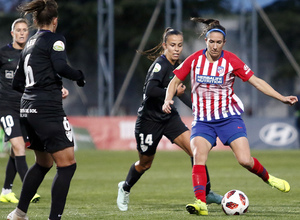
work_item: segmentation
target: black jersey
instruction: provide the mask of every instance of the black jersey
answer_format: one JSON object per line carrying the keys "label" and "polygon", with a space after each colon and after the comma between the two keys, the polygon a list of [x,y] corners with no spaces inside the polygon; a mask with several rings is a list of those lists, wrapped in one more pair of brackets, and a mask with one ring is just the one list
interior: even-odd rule
{"label": "black jersey", "polygon": [[12,89],[12,82],[14,75],[14,73],[18,63],[21,51],[14,48],[13,47],[11,43],[1,48],[0,49],[0,98],[0,102],[2,106],[10,105],[11,106],[16,106],[18,109],[20,105],[20,101],[22,94],[22,93]]}
{"label": "black jersey", "polygon": [[[165,96],[168,85],[171,80],[174,76],[173,70],[178,66],[178,64],[172,65],[167,59],[164,54],[156,59],[150,67],[147,74],[143,89],[143,100],[141,105],[138,110],[138,116],[144,119],[159,122],[169,119],[173,115],[179,113],[173,105],[172,108],[171,114],[167,114],[162,111],[162,107],[164,103]],[[147,90],[147,86],[151,80],[158,82],[158,88],[162,89],[159,96],[146,96]]]}
{"label": "black jersey", "polygon": [[21,53],[19,64],[14,77],[13,84],[13,88],[21,91],[24,90],[23,99],[30,100],[37,100],[60,101],[62,100],[62,96],[61,92],[62,86],[62,76],[72,80],[80,80],[83,76],[81,71],[71,68],[67,63],[67,57],[65,47],[65,39],[62,35],[45,30],[39,30],[36,34],[29,39]]}

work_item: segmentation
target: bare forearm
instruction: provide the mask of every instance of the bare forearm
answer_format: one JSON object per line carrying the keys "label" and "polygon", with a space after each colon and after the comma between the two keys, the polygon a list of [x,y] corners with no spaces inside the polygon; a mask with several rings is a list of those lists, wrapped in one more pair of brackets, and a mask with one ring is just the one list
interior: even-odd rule
{"label": "bare forearm", "polygon": [[280,101],[283,101],[284,96],[282,95],[270,86],[268,83],[261,79],[257,79],[258,83],[254,85],[254,87],[266,95],[267,95],[276,99]]}
{"label": "bare forearm", "polygon": [[176,93],[178,85],[181,83],[181,79],[180,81],[175,75],[172,80],[171,80],[169,84],[166,92],[165,101],[168,100],[172,100]]}
{"label": "bare forearm", "polygon": [[282,95],[271,87],[268,83],[261,79],[253,75],[248,81],[251,85],[252,85],[257,89],[263,93],[280,101],[284,103],[285,104],[294,105],[298,100],[296,96],[284,96]]}

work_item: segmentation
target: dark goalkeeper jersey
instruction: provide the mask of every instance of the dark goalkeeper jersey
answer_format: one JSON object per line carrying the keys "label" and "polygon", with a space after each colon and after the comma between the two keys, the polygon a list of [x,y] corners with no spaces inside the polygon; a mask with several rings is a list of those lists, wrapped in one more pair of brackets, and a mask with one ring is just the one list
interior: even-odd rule
{"label": "dark goalkeeper jersey", "polygon": [[[172,65],[167,59],[164,55],[162,55],[156,59],[150,67],[147,74],[143,89],[143,100],[141,105],[138,110],[138,116],[144,119],[159,122],[169,119],[173,115],[178,113],[174,105],[172,108],[171,114],[167,114],[162,111],[162,107],[164,103],[165,96],[168,85],[171,80],[174,76],[173,70],[178,66],[178,64]],[[160,95],[158,95],[159,91],[157,92],[157,96],[147,96],[147,87],[150,81],[155,80],[158,84],[158,88],[162,91],[160,91]]]}
{"label": "dark goalkeeper jersey", "polygon": [[18,63],[21,51],[13,48],[12,43],[0,48],[0,101],[2,106],[6,106],[9,103],[19,108],[20,104],[20,100],[22,95],[23,94],[19,92],[12,89],[12,82],[14,75],[14,73]]}
{"label": "dark goalkeeper jersey", "polygon": [[67,57],[65,47],[65,39],[62,35],[45,30],[39,30],[36,34],[29,39],[21,54],[18,68],[17,68],[13,82],[14,89],[21,91],[25,90],[22,99],[31,100],[36,100],[59,101],[63,100],[61,91],[62,87],[62,77],[77,81],[83,77],[83,75],[81,71],[71,68],[67,63]]}

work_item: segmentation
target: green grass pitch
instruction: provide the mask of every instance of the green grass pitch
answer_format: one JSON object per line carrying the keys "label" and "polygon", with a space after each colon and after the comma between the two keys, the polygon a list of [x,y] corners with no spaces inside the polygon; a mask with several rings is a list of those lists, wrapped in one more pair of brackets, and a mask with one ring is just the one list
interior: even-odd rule
{"label": "green grass pitch", "polygon": [[[71,185],[65,210],[62,219],[67,220],[99,219],[112,220],[124,219],[135,220],[153,219],[174,220],[204,218],[200,216],[190,215],[185,209],[185,205],[194,201],[194,195],[192,189],[190,158],[182,151],[170,152],[158,152],[151,168],[132,189],[130,197],[130,206],[127,212],[120,212],[116,206],[117,188],[118,182],[124,180],[131,164],[137,160],[137,151],[110,151],[80,150],[76,152],[78,166]],[[272,175],[285,179],[291,184],[291,192],[283,193],[270,187],[259,178],[238,165],[231,151],[214,151],[209,154],[208,164],[213,190],[220,194],[224,194],[231,189],[238,189],[246,193],[250,201],[249,211],[243,216],[226,216],[223,212],[220,205],[213,204],[208,206],[209,214],[205,219],[255,219],[263,220],[300,219],[300,151],[296,150],[256,150],[251,153],[260,161]],[[30,220],[44,220],[48,218],[50,202],[50,191],[53,178],[55,174],[55,167],[53,167],[38,190],[41,197],[40,203],[30,204],[28,215]],[[16,204],[0,203],[0,219],[6,219],[7,214],[15,208]],[[2,189],[7,157],[0,158],[1,186]],[[21,185],[20,179],[18,175],[12,190],[19,196]],[[27,161],[30,167],[33,163],[34,157],[33,152],[27,151]]]}

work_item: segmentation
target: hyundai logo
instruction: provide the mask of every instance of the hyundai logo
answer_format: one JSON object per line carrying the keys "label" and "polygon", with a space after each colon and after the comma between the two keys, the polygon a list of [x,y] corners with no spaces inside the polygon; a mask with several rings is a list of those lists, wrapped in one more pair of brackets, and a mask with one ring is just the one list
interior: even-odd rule
{"label": "hyundai logo", "polygon": [[298,135],[297,130],[292,126],[286,123],[278,122],[274,122],[276,123],[272,123],[268,124],[261,128],[259,135],[260,138],[264,143],[275,146],[282,146],[287,145],[292,143],[297,140]]}

